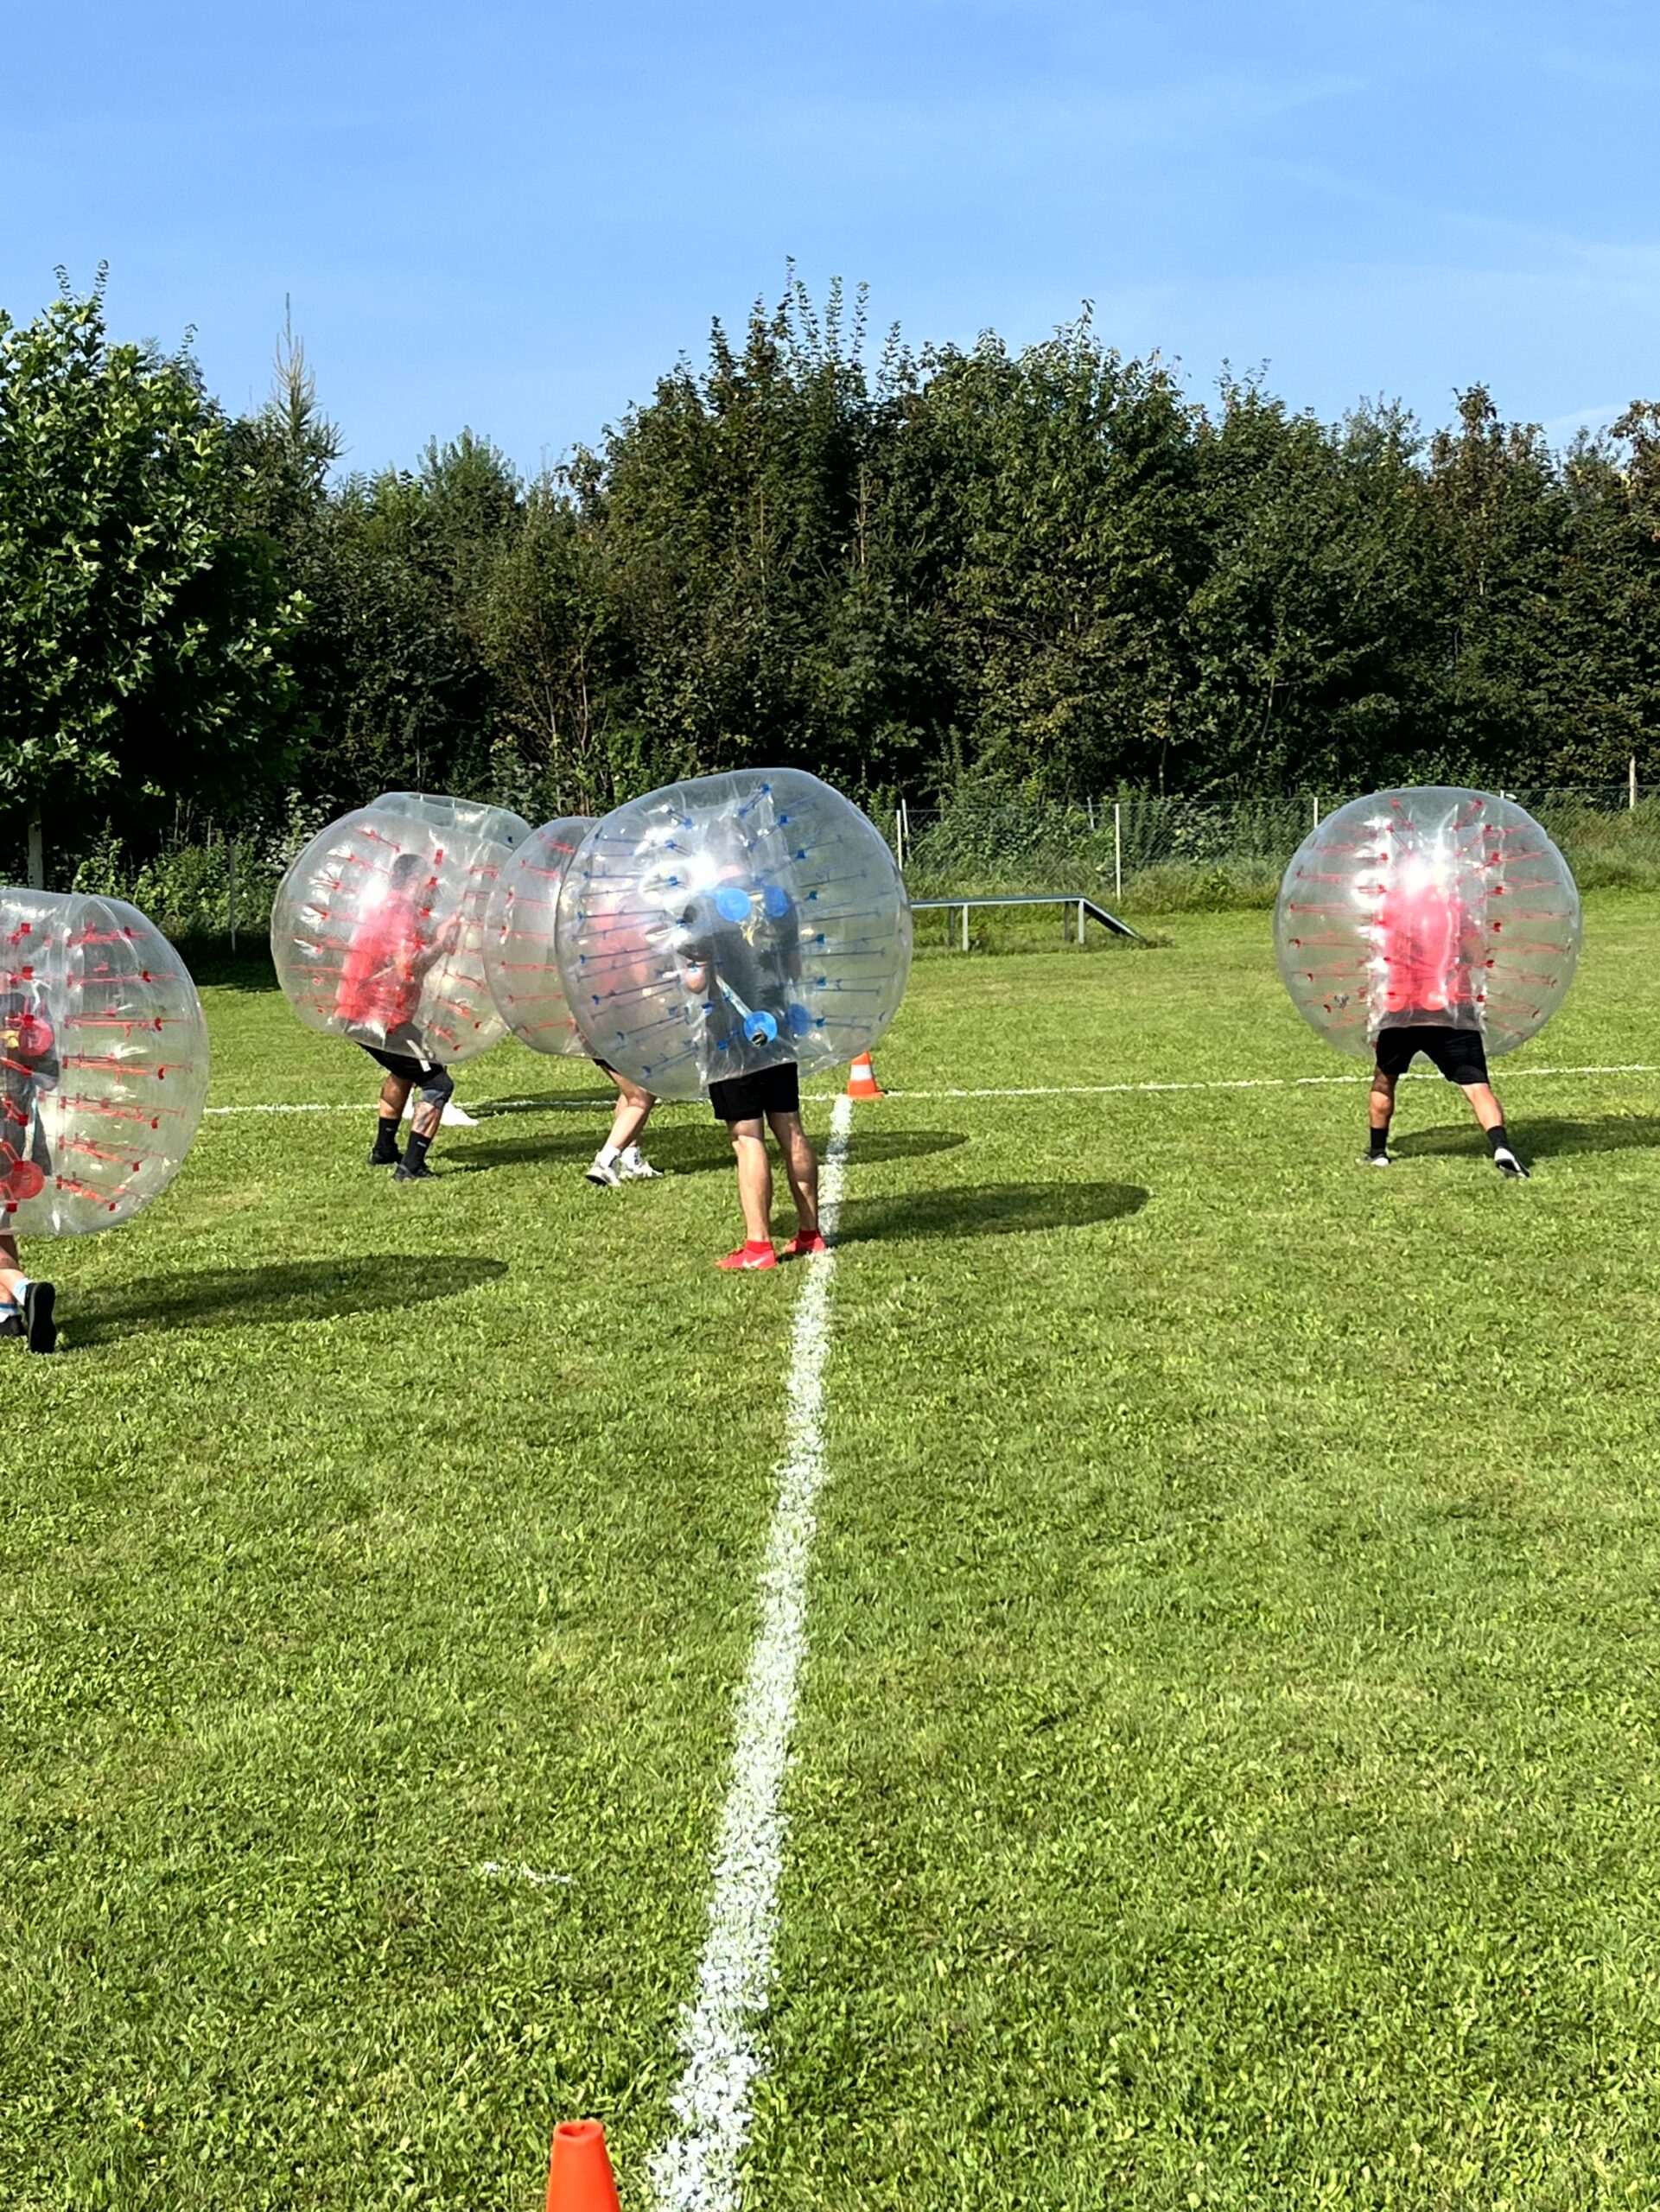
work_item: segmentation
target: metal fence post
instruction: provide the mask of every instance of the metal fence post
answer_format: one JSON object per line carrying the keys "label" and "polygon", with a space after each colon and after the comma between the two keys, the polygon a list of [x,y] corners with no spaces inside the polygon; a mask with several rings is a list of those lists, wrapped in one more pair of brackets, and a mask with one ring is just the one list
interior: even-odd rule
{"label": "metal fence post", "polygon": [[905,864],[905,842],[903,819],[900,808],[895,807],[895,842],[898,867],[902,874]]}
{"label": "metal fence post", "polygon": [[238,926],[237,865],[237,840],[233,837],[226,840],[227,904],[230,950],[234,953],[237,946]]}
{"label": "metal fence post", "polygon": [[1320,796],[1317,792],[1313,795],[1312,805],[1313,821],[1312,827],[1317,830],[1320,822]]}
{"label": "metal fence post", "polygon": [[1115,802],[1113,810],[1114,818],[1115,889],[1115,899],[1121,899],[1123,890],[1122,803]]}
{"label": "metal fence post", "polygon": [[1085,939],[1085,921],[1084,899],[1078,898],[1077,908],[1077,943],[1080,948],[1084,945]]}
{"label": "metal fence post", "polygon": [[969,907],[966,902],[962,906],[961,942],[962,950],[965,953],[970,950],[969,922]]}
{"label": "metal fence post", "polygon": [[1634,753],[1630,759],[1629,770],[1629,808],[1634,811],[1638,804],[1638,768],[1637,759]]}

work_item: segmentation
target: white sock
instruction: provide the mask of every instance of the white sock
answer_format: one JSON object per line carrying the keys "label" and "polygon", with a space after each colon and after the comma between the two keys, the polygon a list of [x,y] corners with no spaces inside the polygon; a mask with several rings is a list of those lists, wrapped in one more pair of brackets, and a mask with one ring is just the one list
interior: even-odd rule
{"label": "white sock", "polygon": [[613,1164],[620,1155],[617,1148],[607,1142],[601,1147],[596,1157],[596,1164],[604,1166],[607,1166]]}

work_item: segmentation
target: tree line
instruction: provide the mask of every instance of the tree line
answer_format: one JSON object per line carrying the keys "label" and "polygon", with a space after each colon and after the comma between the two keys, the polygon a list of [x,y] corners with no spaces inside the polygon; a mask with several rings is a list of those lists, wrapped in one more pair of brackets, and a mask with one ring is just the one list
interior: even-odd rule
{"label": "tree line", "polygon": [[815,303],[798,283],[735,339],[716,324],[704,362],[680,361],[592,446],[531,478],[474,431],[430,444],[415,467],[348,474],[300,345],[285,336],[270,402],[239,417],[209,394],[191,357],[111,338],[100,284],[17,324],[0,315],[0,804],[18,850],[28,830],[67,857],[112,834],[139,850],[219,824],[268,824],[296,804],[315,817],[391,787],[469,790],[537,817],[600,809],[650,784],[759,760],[808,766],[867,800],[1103,797],[1122,790],[1254,796],[1443,778],[1522,785],[1609,783],[1660,767],[1660,404],[1635,402],[1612,429],[1555,451],[1537,426],[1504,422],[1483,386],[1462,393],[1452,424],[1426,435],[1400,406],[1364,404],[1335,424],[1290,407],[1256,378],[1229,378],[1202,404],[1161,361],[1123,357],[1087,317],[1018,351],[989,334],[970,348],[870,342],[862,297]]}

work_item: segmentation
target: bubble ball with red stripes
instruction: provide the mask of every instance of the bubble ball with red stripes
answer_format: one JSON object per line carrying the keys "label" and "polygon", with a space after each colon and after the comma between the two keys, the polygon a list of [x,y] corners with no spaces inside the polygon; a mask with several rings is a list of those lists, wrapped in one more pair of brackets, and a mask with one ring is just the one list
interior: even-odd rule
{"label": "bubble ball with red stripes", "polygon": [[569,1002],[593,1052],[662,1097],[697,1097],[713,1083],[793,1060],[805,1074],[845,1062],[874,1046],[892,1023],[906,985],[912,957],[911,913],[904,887],[885,839],[858,808],[809,772],[779,768],[706,776],[650,793],[613,811],[590,830],[561,887],[556,954]]}
{"label": "bubble ball with red stripes", "polygon": [[177,952],[139,910],[113,898],[9,887],[0,891],[0,1229],[11,1235],[89,1233],[119,1225],[164,1192],[185,1159],[203,1116],[209,1072],[207,1032],[196,988]]}
{"label": "bubble ball with red stripes", "polygon": [[273,905],[270,935],[278,978],[293,1009],[308,1027],[432,1065],[465,1062],[501,1039],[506,1030],[485,979],[483,956],[487,908],[504,861],[530,835],[530,824],[506,810],[454,798],[390,792],[326,828],[301,851],[283,877]]}
{"label": "bubble ball with red stripes", "polygon": [[502,867],[487,906],[484,944],[485,973],[493,1001],[511,1032],[532,1050],[553,1056],[587,1057],[590,1049],[571,1011],[558,969],[555,950],[558,895],[565,874],[595,819],[592,817],[559,818],[536,830]]}
{"label": "bubble ball with red stripes", "polygon": [[1390,791],[1354,801],[1332,812],[1306,838],[1284,874],[1275,918],[1275,951],[1282,976],[1299,1012],[1329,1042],[1358,1057],[1369,1056],[1382,1029],[1418,1025],[1480,1030],[1489,1055],[1510,1052],[1535,1035],[1561,1005],[1574,974],[1581,938],[1578,889],[1563,855],[1535,818],[1511,799],[1465,788],[1427,786]]}

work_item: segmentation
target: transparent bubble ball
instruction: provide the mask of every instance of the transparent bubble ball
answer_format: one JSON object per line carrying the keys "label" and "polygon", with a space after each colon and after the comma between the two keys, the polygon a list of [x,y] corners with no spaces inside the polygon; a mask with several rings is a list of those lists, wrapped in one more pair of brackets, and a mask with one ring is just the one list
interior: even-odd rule
{"label": "transparent bubble ball", "polygon": [[650,793],[607,814],[588,834],[561,888],[556,953],[569,1002],[593,1053],[662,1097],[697,1097],[713,1083],[792,1060],[806,1074],[869,1051],[894,1020],[913,957],[910,906],[892,854],[879,831],[857,808],[811,773],[784,769],[746,771],[698,779]]}
{"label": "transparent bubble ball", "polygon": [[531,835],[529,823],[506,810],[446,797],[390,792],[326,828],[297,855],[283,879],[273,905],[270,935],[278,980],[293,1009],[308,1027],[431,1064],[456,1064],[477,1056],[506,1034],[486,981],[483,956],[487,906],[503,862]]}
{"label": "transparent bubble ball", "polygon": [[1511,799],[1460,787],[1426,786],[1390,791],[1354,801],[1332,812],[1305,840],[1285,872],[1274,918],[1276,960],[1288,991],[1306,1020],[1341,1051],[1368,1058],[1382,1029],[1427,1025],[1480,1031],[1490,1056],[1511,1052],[1536,1033],[1561,1005],[1574,976],[1581,939],[1578,889],[1561,853],[1536,820]]}
{"label": "transparent bubble ball", "polygon": [[536,830],[501,867],[487,908],[484,948],[485,974],[493,1002],[510,1031],[532,1050],[555,1056],[587,1057],[590,1049],[571,1011],[555,955],[559,892],[566,873],[595,820],[592,817],[559,818]]}
{"label": "transparent bubble ball", "polygon": [[113,898],[9,887],[0,891],[0,1229],[15,1235],[92,1233],[125,1223],[164,1191],[183,1162],[201,1121],[209,1079],[208,1033],[195,985],[175,950],[137,908]]}

